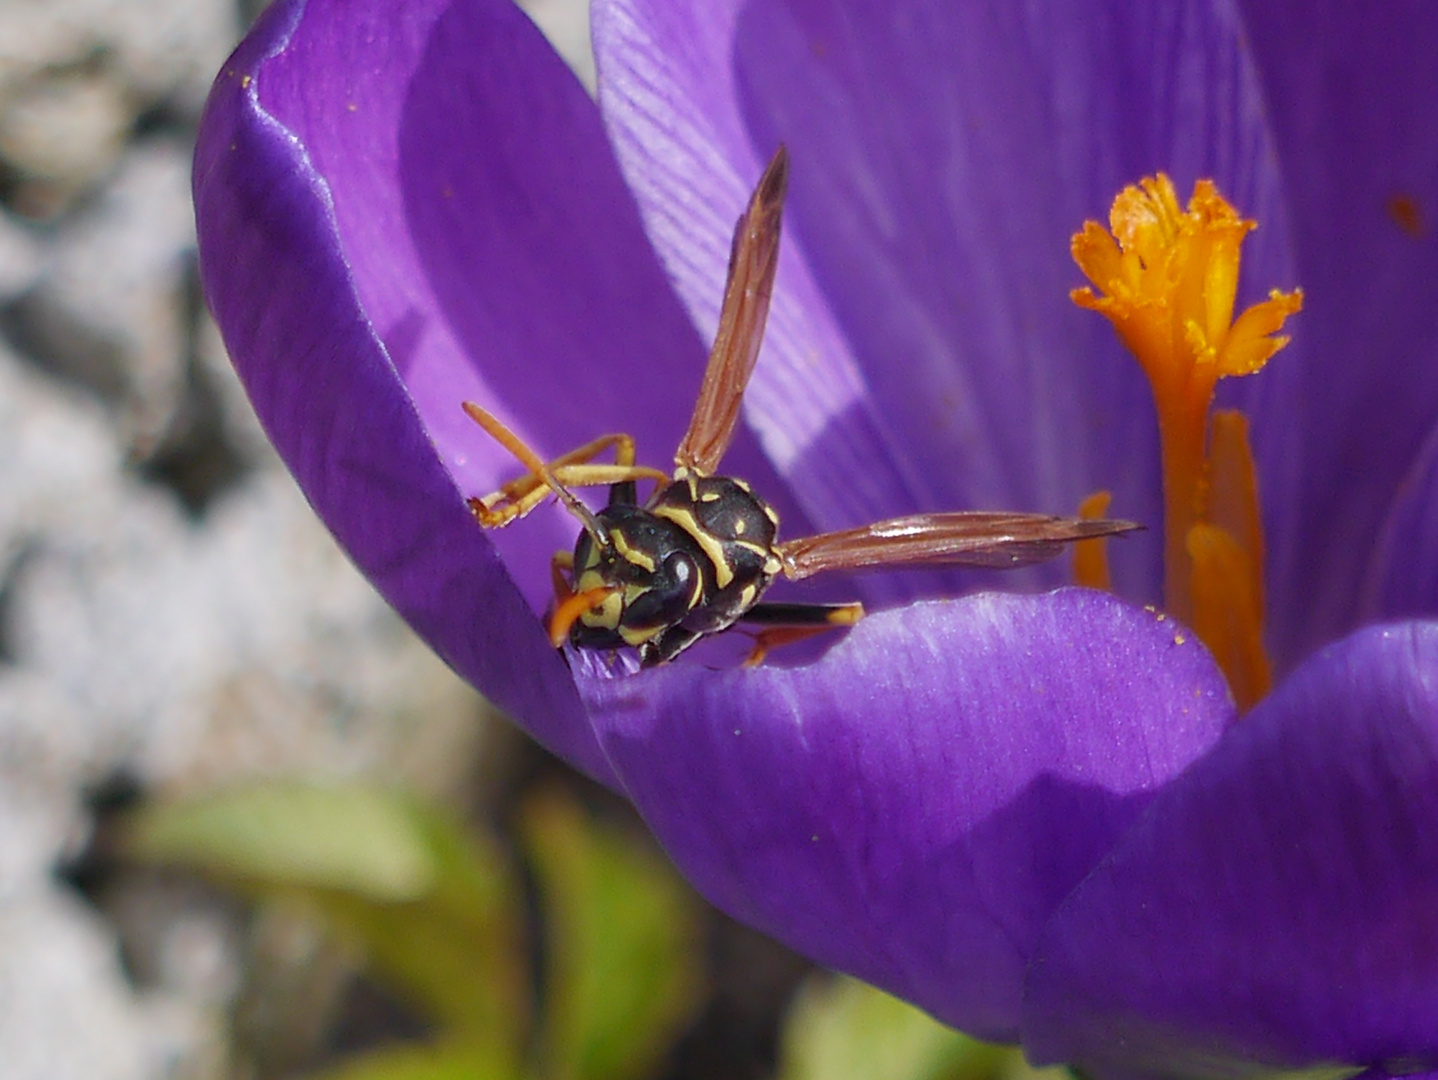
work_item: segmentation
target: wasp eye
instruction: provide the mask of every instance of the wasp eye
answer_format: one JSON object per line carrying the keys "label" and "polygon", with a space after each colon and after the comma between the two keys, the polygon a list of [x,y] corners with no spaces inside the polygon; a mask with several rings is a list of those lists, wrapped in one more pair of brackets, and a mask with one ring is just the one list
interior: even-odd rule
{"label": "wasp eye", "polygon": [[670,552],[656,570],[644,591],[630,600],[626,606],[624,621],[631,626],[669,626],[677,623],[692,609],[700,594],[700,571],[691,555],[682,551]]}

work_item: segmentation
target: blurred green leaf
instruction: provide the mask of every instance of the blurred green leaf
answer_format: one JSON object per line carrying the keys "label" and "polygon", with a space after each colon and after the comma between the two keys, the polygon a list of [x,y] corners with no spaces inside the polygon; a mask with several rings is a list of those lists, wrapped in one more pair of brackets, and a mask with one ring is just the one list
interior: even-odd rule
{"label": "blurred green leaf", "polygon": [[488,1055],[466,1046],[440,1045],[436,1046],[389,1048],[357,1056],[337,1068],[324,1070],[310,1076],[309,1080],[518,1080],[512,1064],[494,1060]]}
{"label": "blurred green leaf", "polygon": [[693,1016],[699,1002],[702,978],[699,909],[694,895],[659,852],[636,835],[594,822],[572,800],[556,791],[532,800],[523,808],[523,836],[539,884],[546,925],[546,1000],[539,1074],[547,1080],[634,1080],[649,1075]]}
{"label": "blurred green leaf", "polygon": [[190,801],[147,806],[132,818],[128,837],[130,854],[147,860],[182,864],[198,869],[276,884],[290,883],[341,890],[377,902],[416,900],[433,889],[438,867],[410,803],[388,792],[365,787],[324,787],[274,784],[233,790]]}
{"label": "blurred green leaf", "polygon": [[1071,1080],[1071,1074],[1062,1069],[1036,1070],[1027,1065],[1017,1050],[982,1043],[943,1025],[916,1008],[859,981],[839,976],[814,976],[795,998],[784,1028],[779,1080],[1022,1080],[1043,1077],[1053,1080]]}
{"label": "blurred green leaf", "polygon": [[145,807],[130,820],[125,845],[132,857],[198,869],[260,896],[306,902],[363,949],[376,973],[413,998],[434,1020],[442,1036],[457,1044],[480,1048],[506,1068],[515,1069],[528,1030],[528,999],[516,887],[510,866],[487,837],[464,834],[455,822],[399,792],[356,786],[310,786],[288,783],[261,785],[189,801]]}

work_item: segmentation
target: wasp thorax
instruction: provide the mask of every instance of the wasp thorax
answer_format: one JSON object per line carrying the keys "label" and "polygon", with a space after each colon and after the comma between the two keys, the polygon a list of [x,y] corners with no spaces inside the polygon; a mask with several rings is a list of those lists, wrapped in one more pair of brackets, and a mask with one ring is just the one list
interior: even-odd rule
{"label": "wasp thorax", "polygon": [[655,494],[648,507],[656,516],[675,523],[694,539],[705,555],[713,574],[713,586],[718,591],[739,590],[772,577],[781,567],[773,547],[778,525],[778,515],[741,480],[718,476],[701,477],[681,472],[675,482]]}

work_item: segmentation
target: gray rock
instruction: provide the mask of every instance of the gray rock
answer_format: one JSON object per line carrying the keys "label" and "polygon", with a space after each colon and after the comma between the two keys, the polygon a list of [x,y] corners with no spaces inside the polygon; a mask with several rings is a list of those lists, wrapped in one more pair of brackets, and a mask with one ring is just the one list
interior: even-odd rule
{"label": "gray rock", "polygon": [[127,151],[106,188],[59,233],[48,252],[34,287],[11,308],[10,319],[17,340],[42,364],[84,384],[122,407],[132,453],[144,458],[171,425],[183,391],[189,355],[190,313],[187,306],[194,256],[193,215],[188,203],[190,148],[177,140],[152,138]]}
{"label": "gray rock", "polygon": [[7,1080],[139,1080],[163,1076],[174,1055],[159,1033],[147,1029],[144,1006],[132,996],[121,971],[113,939],[95,913],[57,889],[42,887],[0,903],[0,1056]]}
{"label": "gray rock", "polygon": [[[189,171],[193,128],[210,81],[235,41],[240,0],[0,0],[0,158],[11,179],[0,214],[0,688],[0,1074],[7,1080],[197,1080],[226,1074],[228,1009],[253,997],[234,911],[204,890],[135,875],[112,884],[99,912],[55,878],[92,840],[87,791],[122,773],[150,792],[185,794],[261,776],[379,777],[440,795],[463,787],[485,740],[481,703],[400,622],[339,552],[265,442],[210,320],[196,309]],[[531,13],[592,90],[585,0],[528,0]],[[132,985],[117,958],[122,933],[142,985]]]}
{"label": "gray rock", "polygon": [[0,305],[7,303],[31,288],[39,278],[42,268],[42,250],[40,241],[28,227],[4,210],[0,208]]}

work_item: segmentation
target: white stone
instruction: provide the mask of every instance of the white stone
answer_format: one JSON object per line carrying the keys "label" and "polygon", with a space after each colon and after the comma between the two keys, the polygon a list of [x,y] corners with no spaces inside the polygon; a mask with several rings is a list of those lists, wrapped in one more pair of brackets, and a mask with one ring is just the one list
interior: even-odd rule
{"label": "white stone", "polygon": [[170,427],[184,387],[189,348],[186,294],[194,247],[193,215],[189,205],[190,149],[175,139],[150,139],[127,151],[105,191],[73,219],[53,246],[34,292],[24,302],[30,333],[48,363],[119,399],[125,404],[126,442],[143,459]]}
{"label": "white stone", "polygon": [[0,1060],[6,1080],[149,1080],[160,1076],[164,1055],[151,1046],[143,1009],[135,1002],[121,971],[113,939],[92,911],[54,887],[0,902]]}
{"label": "white stone", "polygon": [[106,72],[70,71],[39,76],[14,88],[0,115],[0,154],[17,170],[30,177],[59,182],[65,189],[77,191],[98,179],[110,167],[122,149],[133,119],[133,110],[123,90]]}
{"label": "white stone", "polygon": [[10,301],[31,287],[41,274],[42,254],[41,244],[28,228],[4,210],[0,208],[0,304]]}

